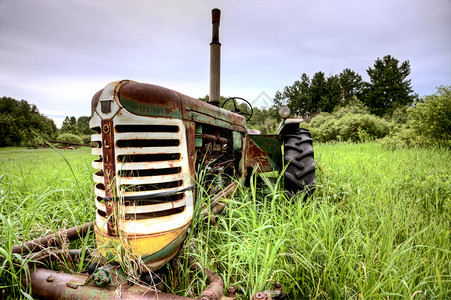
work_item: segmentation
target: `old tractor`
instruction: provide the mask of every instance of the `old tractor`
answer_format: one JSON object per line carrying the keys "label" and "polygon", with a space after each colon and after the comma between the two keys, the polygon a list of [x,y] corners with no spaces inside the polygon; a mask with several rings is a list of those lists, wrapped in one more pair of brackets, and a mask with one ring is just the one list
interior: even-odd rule
{"label": "old tractor", "polygon": [[[91,164],[98,171],[94,172],[96,219],[93,223],[71,230],[72,236],[65,231],[67,238],[76,238],[90,230],[94,230],[98,247],[97,252],[109,265],[94,265],[91,275],[72,275],[40,269],[31,274],[31,282],[35,296],[56,299],[76,295],[81,298],[117,298],[117,286],[124,282],[111,265],[120,257],[139,258],[143,263],[143,273],[157,271],[179,252],[191,223],[196,202],[195,195],[197,172],[204,172],[204,187],[211,196],[211,212],[217,213],[225,206],[221,199],[232,196],[239,181],[245,181],[252,173],[283,171],[285,192],[290,197],[298,193],[311,193],[315,187],[315,166],[311,136],[308,130],[300,128],[301,119],[290,119],[290,110],[284,106],[278,111],[282,121],[277,135],[262,135],[258,132],[247,128],[246,123],[252,116],[252,105],[242,98],[230,98],[220,104],[220,54],[219,31],[220,11],[215,8],[212,12],[212,41],[210,45],[210,91],[208,103],[163,87],[126,80],[112,82],[95,94],[92,100],[92,114],[90,125],[95,132],[92,136],[92,154],[99,157]],[[163,299],[188,299],[183,297],[161,293],[137,286],[132,287],[125,285],[121,290],[121,296]],[[225,299],[222,278],[210,271],[206,271],[211,283],[199,299]],[[257,296],[278,298],[283,294],[281,287]],[[94,281],[92,285],[70,286],[74,282],[85,283],[90,278]],[[237,102],[244,102],[250,107],[246,110],[240,109]],[[229,291],[229,300],[234,297],[233,291]],[[27,251],[35,246],[29,243]],[[228,104],[233,110],[224,109]],[[16,251],[23,253],[24,247]]]}

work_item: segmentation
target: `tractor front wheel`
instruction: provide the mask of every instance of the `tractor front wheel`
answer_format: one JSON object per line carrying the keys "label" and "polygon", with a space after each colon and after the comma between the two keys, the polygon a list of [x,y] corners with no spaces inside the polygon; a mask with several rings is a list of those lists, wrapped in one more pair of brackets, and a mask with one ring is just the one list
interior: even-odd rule
{"label": "tractor front wheel", "polygon": [[297,128],[292,133],[287,133],[284,137],[284,161],[286,166],[284,177],[285,190],[288,196],[291,197],[298,193],[303,193],[304,195],[308,195],[314,192],[316,182],[314,154],[311,135],[307,129]]}

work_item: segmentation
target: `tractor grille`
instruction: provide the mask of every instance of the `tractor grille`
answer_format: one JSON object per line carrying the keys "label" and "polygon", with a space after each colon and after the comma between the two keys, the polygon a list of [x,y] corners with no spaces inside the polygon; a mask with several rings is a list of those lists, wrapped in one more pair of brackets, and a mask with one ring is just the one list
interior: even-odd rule
{"label": "tractor grille", "polygon": [[[186,194],[190,193],[191,179],[189,175],[184,125],[181,120],[161,118],[154,118],[135,116],[132,119],[127,111],[121,111],[113,118],[114,136],[114,150],[115,177],[111,181],[114,187],[113,192],[115,201],[119,201],[120,216],[122,220],[142,220],[159,218],[183,213],[186,207]],[[97,214],[103,218],[107,218],[105,205],[111,200],[106,195],[106,183],[103,155],[104,151],[102,143],[105,139],[101,132],[100,119],[98,121],[93,118],[91,122],[91,127],[98,132],[92,136],[92,141],[97,143],[97,147],[92,149],[92,154],[98,155],[99,159],[93,161],[93,167],[98,170],[94,174]]]}
{"label": "tractor grille", "polygon": [[117,167],[116,171],[118,183],[121,191],[124,197],[140,195],[146,196],[153,191],[179,187],[183,185],[183,175],[181,166],[180,127],[173,125],[165,125],[155,126],[143,125],[142,127],[138,125],[117,125],[115,136],[116,143],[115,151],[117,162]]}

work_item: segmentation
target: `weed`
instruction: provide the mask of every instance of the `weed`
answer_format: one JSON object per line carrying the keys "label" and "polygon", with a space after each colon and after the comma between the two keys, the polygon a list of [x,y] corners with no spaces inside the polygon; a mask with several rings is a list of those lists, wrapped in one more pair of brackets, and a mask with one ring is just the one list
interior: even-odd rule
{"label": "weed", "polygon": [[[220,275],[227,286],[234,285],[242,299],[249,298],[256,292],[271,288],[274,282],[279,281],[290,299],[314,298],[319,299],[367,298],[444,299],[451,297],[451,241],[450,236],[451,220],[451,156],[448,148],[398,150],[392,151],[386,150],[376,143],[355,144],[337,143],[315,145],[315,155],[317,166],[317,188],[314,195],[308,199],[288,199],[282,191],[283,176],[263,176],[259,179],[254,175],[249,188],[239,185],[235,198],[228,200],[216,226],[210,225],[201,214],[202,209],[209,206],[209,198],[204,190],[198,188],[196,208],[190,231],[182,251],[163,269],[168,290],[180,295],[191,296],[198,295],[207,285],[204,274],[189,268],[188,258],[192,258]],[[11,248],[15,244],[42,236],[64,227],[71,227],[93,220],[95,212],[92,188],[91,156],[88,149],[66,150],[63,158],[54,150],[26,150],[18,148],[0,148],[0,287],[11,298],[28,298],[31,292],[19,284],[26,273],[29,259],[11,255]],[[69,248],[94,247],[95,243],[91,234],[83,240],[72,242]],[[133,262],[122,261],[129,270],[136,269]],[[82,270],[84,265],[74,265],[74,272]]]}

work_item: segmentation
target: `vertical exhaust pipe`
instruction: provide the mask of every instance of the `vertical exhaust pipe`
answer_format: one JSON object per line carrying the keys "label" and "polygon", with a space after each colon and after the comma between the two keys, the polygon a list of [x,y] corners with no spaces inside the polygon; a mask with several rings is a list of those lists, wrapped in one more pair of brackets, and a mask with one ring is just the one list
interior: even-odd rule
{"label": "vertical exhaust pipe", "polygon": [[210,44],[210,84],[209,103],[216,106],[219,106],[220,100],[220,59],[221,45],[219,42],[219,31],[220,17],[221,11],[216,8],[212,10],[212,41]]}

